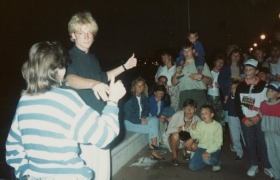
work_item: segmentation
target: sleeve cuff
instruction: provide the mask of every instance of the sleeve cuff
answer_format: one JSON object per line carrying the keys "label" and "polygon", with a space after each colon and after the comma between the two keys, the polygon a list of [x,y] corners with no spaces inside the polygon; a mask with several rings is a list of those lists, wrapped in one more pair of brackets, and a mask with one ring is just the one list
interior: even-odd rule
{"label": "sleeve cuff", "polygon": [[243,122],[243,123],[249,119],[250,118],[245,117],[243,118],[242,119],[241,121]]}

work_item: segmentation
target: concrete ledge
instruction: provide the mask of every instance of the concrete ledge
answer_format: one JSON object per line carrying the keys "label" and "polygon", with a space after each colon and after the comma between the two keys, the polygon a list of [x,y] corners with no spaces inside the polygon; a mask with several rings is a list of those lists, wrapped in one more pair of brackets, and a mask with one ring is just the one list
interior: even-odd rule
{"label": "concrete ledge", "polygon": [[145,147],[148,143],[148,135],[132,132],[126,131],[122,131],[118,137],[111,143],[111,152],[112,176],[117,172],[132,158]]}

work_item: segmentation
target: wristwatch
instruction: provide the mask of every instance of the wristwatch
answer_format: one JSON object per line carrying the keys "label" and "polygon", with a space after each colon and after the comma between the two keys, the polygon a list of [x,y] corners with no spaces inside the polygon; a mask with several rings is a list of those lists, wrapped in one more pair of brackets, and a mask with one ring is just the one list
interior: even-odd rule
{"label": "wristwatch", "polygon": [[202,76],[199,80],[198,78],[197,81],[201,81],[204,77],[203,73]]}

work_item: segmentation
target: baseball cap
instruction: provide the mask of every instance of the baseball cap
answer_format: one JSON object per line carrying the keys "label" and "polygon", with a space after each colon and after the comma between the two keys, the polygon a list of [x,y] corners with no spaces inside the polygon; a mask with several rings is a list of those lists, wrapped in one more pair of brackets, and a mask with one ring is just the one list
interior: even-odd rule
{"label": "baseball cap", "polygon": [[258,67],[258,61],[254,59],[249,59],[243,63],[245,64],[243,65],[250,65],[256,68]]}
{"label": "baseball cap", "polygon": [[278,82],[274,81],[273,81],[267,85],[266,88],[271,89],[277,92],[280,92],[280,84]]}

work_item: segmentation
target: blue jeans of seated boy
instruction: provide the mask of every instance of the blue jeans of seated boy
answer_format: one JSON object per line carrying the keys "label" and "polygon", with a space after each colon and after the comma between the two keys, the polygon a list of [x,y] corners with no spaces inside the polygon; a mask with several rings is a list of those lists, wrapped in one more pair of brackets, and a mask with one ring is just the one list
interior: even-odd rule
{"label": "blue jeans of seated boy", "polygon": [[189,168],[192,170],[197,170],[201,169],[207,165],[216,166],[220,165],[219,164],[219,158],[221,150],[219,149],[216,151],[210,154],[210,156],[207,160],[203,160],[202,155],[206,150],[206,149],[201,148],[197,148],[193,156],[190,160],[189,164]]}
{"label": "blue jeans of seated boy", "polygon": [[136,132],[144,134],[148,134],[149,140],[148,140],[150,147],[152,143],[151,140],[151,139],[156,137],[158,140],[159,128],[159,123],[158,119],[154,116],[150,116],[146,118],[148,122],[148,124],[135,124],[131,123],[129,120],[124,120],[124,125],[126,130],[129,131]]}
{"label": "blue jeans of seated boy", "polygon": [[[200,68],[204,69],[203,68],[205,63],[205,58],[200,56],[196,57],[194,56],[195,61],[195,65],[197,69]],[[182,59],[185,64],[185,60],[186,61],[184,56],[178,56],[180,57],[176,58],[176,67],[181,66],[180,62],[181,62]],[[183,65],[182,67],[184,67]]]}

